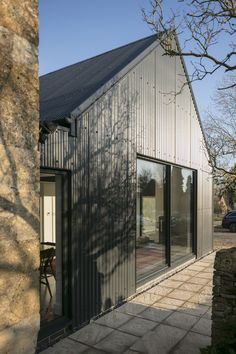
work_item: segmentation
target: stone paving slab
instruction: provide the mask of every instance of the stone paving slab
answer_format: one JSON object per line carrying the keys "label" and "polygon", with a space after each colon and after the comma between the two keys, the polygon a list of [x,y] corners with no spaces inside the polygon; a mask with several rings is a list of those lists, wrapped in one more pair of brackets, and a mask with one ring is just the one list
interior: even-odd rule
{"label": "stone paving slab", "polygon": [[206,318],[201,318],[194,326],[192,329],[192,331],[202,334],[206,335],[211,336],[211,320],[210,320]]}
{"label": "stone paving slab", "polygon": [[158,303],[157,305],[166,309],[175,310],[182,305],[183,305],[184,301],[179,299],[167,297],[163,297]]}
{"label": "stone paving slab", "polygon": [[209,306],[204,305],[200,304],[198,304],[190,302],[185,302],[182,306],[177,309],[177,311],[183,312],[191,315],[198,316],[205,316],[205,315],[209,310]]}
{"label": "stone paving slab", "polygon": [[130,348],[142,353],[155,354],[166,354],[184,337],[187,332],[185,330],[178,328],[169,326],[167,325],[161,324],[153,331],[151,331],[145,335]]}
{"label": "stone paving slab", "polygon": [[82,343],[85,344],[92,346],[96,344],[101,340],[112,332],[113,332],[113,329],[109,327],[99,325],[99,324],[96,323],[92,323],[84,327],[79,331],[76,332],[69,336],[69,338]]}
{"label": "stone paving slab", "polygon": [[162,282],[161,285],[159,285],[155,286],[148,290],[147,289],[147,293],[152,293],[156,295],[165,296],[170,293],[173,289],[171,288],[167,288],[162,286]]}
{"label": "stone paving slab", "polygon": [[46,354],[142,354],[199,354],[201,348],[205,347],[211,343],[211,314],[213,266],[215,254],[211,254],[198,261],[151,288],[114,310],[94,321],[41,353]]}
{"label": "stone paving slab", "polygon": [[201,278],[197,277],[193,277],[191,278],[188,280],[187,280],[186,284],[200,284],[205,285],[209,283],[209,279]]}
{"label": "stone paving slab", "polygon": [[186,275],[191,277],[196,276],[197,273],[198,275],[199,271],[191,270],[190,270],[187,268],[182,271],[181,272],[182,275]]}
{"label": "stone paving slab", "polygon": [[88,346],[81,343],[75,341],[69,338],[65,338],[56,344],[52,347],[50,347],[42,352],[40,353],[43,354],[66,354],[64,353],[70,354],[74,354],[83,353],[89,349],[90,349]]}
{"label": "stone paving slab", "polygon": [[198,277],[201,278],[208,279],[208,280],[212,279],[213,274],[211,273],[207,273],[201,272],[197,274],[196,275],[197,279]]}
{"label": "stone paving slab", "polygon": [[[93,348],[89,348],[88,350],[83,353],[84,354],[107,354],[107,353],[101,350],[100,350]],[[66,352],[65,354],[71,354],[67,352]],[[78,354],[80,354],[79,351]]]}
{"label": "stone paving slab", "polygon": [[145,311],[141,313],[142,318],[157,322],[159,323],[166,319],[169,316],[174,312],[173,310],[169,310],[165,308],[158,307],[158,302],[157,305],[152,307],[148,307]]}
{"label": "stone paving slab", "polygon": [[168,295],[169,298],[171,298],[183,301],[185,300],[185,301],[190,299],[194,294],[194,292],[182,290],[177,289],[173,291],[169,294]]}
{"label": "stone paving slab", "polygon": [[172,326],[184,329],[189,330],[198,322],[199,318],[199,317],[192,315],[187,314],[176,311],[170,316],[166,319],[164,323],[169,325]]}
{"label": "stone paving slab", "polygon": [[142,318],[137,318],[137,317],[132,319],[120,327],[119,330],[133,335],[141,337],[145,334],[151,330],[153,330],[157,325],[157,323],[153,321]]}
{"label": "stone paving slab", "polygon": [[211,306],[212,304],[212,296],[210,295],[199,293],[196,294],[187,301],[199,304]]}
{"label": "stone paving slab", "polygon": [[203,284],[194,284],[187,282],[183,284],[179,287],[179,290],[183,290],[193,292],[199,292],[201,288],[202,289],[203,288]]}
{"label": "stone paving slab", "polygon": [[144,304],[145,306],[149,306],[153,304],[157,301],[161,299],[162,296],[156,294],[145,292],[135,297],[132,301],[131,299],[131,303],[135,303]]}
{"label": "stone paving slab", "polygon": [[108,353],[114,354],[123,353],[127,350],[133,345],[133,343],[137,341],[137,337],[127,333],[125,333],[115,330],[113,333],[95,345],[95,348],[100,349]]}
{"label": "stone paving slab", "polygon": [[115,311],[112,311],[107,314],[99,318],[96,322],[98,324],[104,325],[113,328],[117,328],[132,318],[132,316],[127,314]]}
{"label": "stone paving slab", "polygon": [[200,348],[204,348],[211,344],[211,337],[191,332],[189,332],[186,336],[173,351],[172,353],[175,354],[200,354]]}
{"label": "stone paving slab", "polygon": [[183,281],[179,281],[171,279],[169,279],[162,282],[162,284],[163,287],[173,288],[177,288],[184,284],[184,282]]}
{"label": "stone paving slab", "polygon": [[200,262],[198,265],[194,265],[196,264],[189,266],[188,270],[189,269],[190,271],[194,270],[192,271],[199,271],[197,272],[202,271],[204,271],[205,267],[204,265],[200,265]]}
{"label": "stone paving slab", "polygon": [[184,282],[190,279],[191,277],[189,275],[185,275],[180,272],[175,274],[171,277],[171,279],[177,281],[175,280]]}
{"label": "stone paving slab", "polygon": [[143,304],[128,302],[123,305],[119,307],[114,311],[116,311],[131,315],[138,315],[143,312],[146,308],[147,307]]}

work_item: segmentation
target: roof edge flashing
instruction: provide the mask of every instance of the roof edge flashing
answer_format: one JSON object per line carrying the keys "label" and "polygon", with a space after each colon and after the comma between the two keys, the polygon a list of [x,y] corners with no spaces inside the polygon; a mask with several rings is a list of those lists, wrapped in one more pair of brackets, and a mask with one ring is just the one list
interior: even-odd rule
{"label": "roof edge flashing", "polygon": [[85,111],[97,100],[104,94],[113,86],[120,80],[131,70],[149,54],[159,45],[159,44],[158,36],[154,42],[153,42],[142,52],[127,65],[122,69],[111,79],[104,84],[97,90],[87,99],[73,110],[70,115],[75,119],[77,118]]}

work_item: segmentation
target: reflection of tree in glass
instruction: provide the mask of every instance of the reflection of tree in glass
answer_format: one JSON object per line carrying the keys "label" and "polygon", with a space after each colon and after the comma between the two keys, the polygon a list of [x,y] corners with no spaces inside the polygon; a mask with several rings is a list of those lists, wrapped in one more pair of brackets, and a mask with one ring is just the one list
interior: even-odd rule
{"label": "reflection of tree in glass", "polygon": [[152,176],[152,173],[150,169],[149,170],[147,169],[142,169],[141,173],[139,175],[139,186],[141,191],[145,191],[144,190],[148,184],[151,180]]}
{"label": "reflection of tree in glass", "polygon": [[172,213],[177,214],[181,209],[182,202],[184,193],[183,188],[183,181],[184,179],[182,175],[181,170],[182,169],[174,167],[172,168],[171,177],[171,185],[172,191],[171,195],[172,209]]}
{"label": "reflection of tree in glass", "polygon": [[186,216],[190,217],[191,209],[191,205],[192,187],[192,179],[191,172],[188,173],[190,173],[187,178],[186,185],[184,187],[185,190],[183,196],[183,203],[182,201],[183,212],[184,212]]}
{"label": "reflection of tree in glass", "polygon": [[187,178],[186,188],[186,192],[184,193],[189,194],[191,191],[191,187],[192,179],[190,174]]}

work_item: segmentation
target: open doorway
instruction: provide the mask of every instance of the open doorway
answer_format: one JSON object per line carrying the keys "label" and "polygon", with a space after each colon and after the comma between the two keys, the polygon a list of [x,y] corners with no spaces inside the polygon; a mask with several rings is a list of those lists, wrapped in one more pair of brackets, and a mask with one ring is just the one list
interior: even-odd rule
{"label": "open doorway", "polygon": [[40,308],[41,328],[50,324],[54,323],[58,320],[69,316],[68,308],[69,278],[68,254],[70,233],[69,232],[69,181],[67,172],[55,171],[41,170],[40,179]]}

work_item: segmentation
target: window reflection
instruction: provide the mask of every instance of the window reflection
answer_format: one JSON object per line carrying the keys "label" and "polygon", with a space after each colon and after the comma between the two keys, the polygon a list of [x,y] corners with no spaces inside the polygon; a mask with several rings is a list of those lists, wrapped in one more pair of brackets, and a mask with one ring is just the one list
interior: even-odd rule
{"label": "window reflection", "polygon": [[171,230],[171,262],[176,261],[183,257],[192,253],[192,213],[193,175],[192,171],[184,168],[172,167],[171,170],[171,224],[170,222]]}
{"label": "window reflection", "polygon": [[164,209],[165,191],[164,187],[165,173],[165,166],[160,164],[142,160],[137,161],[138,180],[137,203],[137,217],[136,260],[137,276],[138,280],[151,273],[162,268],[166,265],[166,254],[165,217]]}

